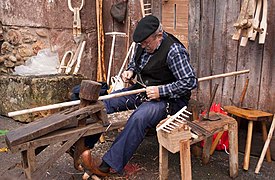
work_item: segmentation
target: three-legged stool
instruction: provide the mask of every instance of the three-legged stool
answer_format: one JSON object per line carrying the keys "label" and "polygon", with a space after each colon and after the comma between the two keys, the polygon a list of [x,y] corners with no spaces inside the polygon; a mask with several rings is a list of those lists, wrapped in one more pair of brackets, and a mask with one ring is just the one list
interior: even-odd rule
{"label": "three-legged stool", "polygon": [[[250,109],[239,108],[235,106],[224,106],[224,110],[233,115],[244,119],[248,121],[247,137],[246,142],[244,159],[243,168],[244,170],[248,170],[249,166],[250,157],[251,145],[253,129],[253,125],[254,121],[261,121],[262,127],[262,131],[263,141],[265,142],[267,138],[267,132],[266,125],[266,121],[271,121],[273,116],[273,114],[261,111],[260,110]],[[270,148],[269,146],[266,154],[266,158],[268,162],[271,162],[271,157]]]}

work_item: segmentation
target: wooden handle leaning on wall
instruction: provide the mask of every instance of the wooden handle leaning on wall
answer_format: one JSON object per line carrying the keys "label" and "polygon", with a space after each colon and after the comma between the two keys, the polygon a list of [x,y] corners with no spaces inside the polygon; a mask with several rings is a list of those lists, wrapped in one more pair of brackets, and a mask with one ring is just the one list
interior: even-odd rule
{"label": "wooden handle leaning on wall", "polygon": [[273,135],[274,130],[275,126],[275,114],[273,115],[273,119],[269,132],[268,137],[264,145],[261,155],[256,167],[255,172],[257,174],[258,174],[262,165],[262,163],[263,161],[268,148]]}
{"label": "wooden handle leaning on wall", "polygon": [[[8,113],[8,116],[11,117],[19,115],[40,111],[54,109],[64,107],[72,106],[80,104],[80,100],[75,100],[77,101],[73,101],[60,103],[49,105],[39,107],[28,109],[11,112]],[[205,80],[210,80],[218,78],[226,77],[236,75],[247,73],[249,73],[250,70],[241,70],[243,71],[238,71],[227,73],[220,74],[216,75],[199,78],[198,77],[198,82],[207,81]],[[117,95],[113,94],[102,96],[100,96],[98,100],[105,100],[102,98],[106,97],[110,98],[119,97],[117,92]],[[139,90],[129,91],[129,93],[133,92],[133,94],[136,94],[141,92],[145,92],[145,89],[137,89]],[[129,95],[131,94],[126,94]],[[136,91],[138,92],[135,92]]]}

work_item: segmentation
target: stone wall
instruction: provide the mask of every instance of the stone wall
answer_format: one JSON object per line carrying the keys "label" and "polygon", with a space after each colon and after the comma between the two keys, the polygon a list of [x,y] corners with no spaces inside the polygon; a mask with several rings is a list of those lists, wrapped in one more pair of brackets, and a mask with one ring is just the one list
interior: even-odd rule
{"label": "stone wall", "polygon": [[38,51],[45,48],[49,48],[49,44],[48,33],[46,29],[41,29],[24,27],[24,28],[20,27],[16,27],[2,26],[0,32],[0,38],[1,36],[0,43],[1,47],[0,52],[0,73],[5,74],[9,74],[13,72],[15,66],[23,65],[29,58],[36,55]]}
{"label": "stone wall", "polygon": [[[57,75],[41,76],[16,76],[2,75],[0,78],[0,115],[6,115],[10,112],[38,107],[41,106],[69,101],[73,86],[80,84],[84,78],[81,76],[67,76],[63,75],[55,76]],[[21,115],[12,117],[16,120],[23,122],[30,122],[34,120],[48,115],[57,111],[56,109],[54,110],[42,111],[29,114]]]}

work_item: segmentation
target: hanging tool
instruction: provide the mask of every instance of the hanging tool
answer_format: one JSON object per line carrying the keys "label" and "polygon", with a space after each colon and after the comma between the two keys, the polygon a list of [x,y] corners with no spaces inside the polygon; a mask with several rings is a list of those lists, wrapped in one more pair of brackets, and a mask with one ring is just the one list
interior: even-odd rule
{"label": "hanging tool", "polygon": [[215,113],[211,113],[210,115],[210,110],[213,103],[213,101],[215,97],[216,92],[218,87],[218,84],[215,84],[214,89],[213,91],[209,102],[207,111],[205,116],[202,115],[201,118],[202,116],[202,120],[209,120],[213,121],[221,119],[219,118],[221,117],[217,114]]}
{"label": "hanging tool", "polygon": [[253,22],[253,26],[254,30],[252,34],[252,37],[250,39],[251,41],[255,41],[256,36],[258,31],[255,29],[258,29],[259,25],[259,20],[260,14],[262,7],[262,0],[258,0],[257,2],[257,6]]}
{"label": "hanging tool", "polygon": [[262,19],[260,24],[260,28],[263,32],[259,34],[259,44],[264,44],[265,42],[265,40],[267,32],[267,16],[268,2],[267,0],[263,0],[263,10]]}
{"label": "hanging tool", "polygon": [[77,43],[78,42],[81,35],[81,26],[80,11],[83,7],[84,3],[84,0],[81,0],[81,4],[80,7],[74,7],[73,9],[72,5],[71,0],[68,0],[68,5],[69,9],[73,12],[74,15],[73,20],[73,33],[74,39]]}
{"label": "hanging tool", "polygon": [[129,58],[131,60],[134,54],[135,48],[135,44],[137,43],[133,42],[132,43],[128,51],[121,67],[119,72],[117,76],[111,77],[112,86],[111,84],[110,88],[110,92],[112,92],[119,89],[122,89],[122,85],[124,88],[124,83],[121,78],[121,75],[124,69],[124,65],[125,66],[128,59]]}
{"label": "hanging tool", "polygon": [[116,36],[127,37],[126,33],[120,32],[108,32],[104,34],[109,35],[113,36],[112,37],[112,42],[110,55],[108,68],[107,79],[107,84],[110,85],[110,77],[113,57],[115,44]]}
{"label": "hanging tool", "polygon": [[58,73],[62,73],[63,69],[66,69],[68,66],[68,62],[67,64],[67,66],[65,61],[67,57],[69,57],[69,61],[67,61],[70,62],[72,60],[73,56],[73,52],[71,51],[66,51],[63,56],[59,67],[58,69]]}

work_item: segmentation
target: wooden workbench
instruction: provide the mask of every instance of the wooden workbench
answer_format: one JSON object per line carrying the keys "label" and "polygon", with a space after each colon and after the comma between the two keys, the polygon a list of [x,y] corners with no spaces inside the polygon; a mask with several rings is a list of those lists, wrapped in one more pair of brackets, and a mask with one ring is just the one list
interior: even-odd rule
{"label": "wooden workbench", "polygon": [[[192,179],[191,162],[190,149],[190,145],[205,140],[205,144],[203,150],[202,158],[204,164],[208,162],[210,157],[210,150],[212,142],[212,136],[216,133],[223,131],[228,131],[229,135],[229,152],[230,150],[229,159],[229,175],[233,178],[237,177],[238,173],[238,127],[237,122],[234,118],[218,113],[221,119],[216,121],[202,120],[204,121],[193,121],[193,122],[209,131],[212,134],[208,137],[201,135],[196,139],[178,139],[177,143],[179,143],[179,147],[181,162],[181,168],[182,180],[187,180]],[[168,153],[169,151],[160,144],[159,157],[159,171],[161,180],[168,179]],[[186,137],[191,137],[189,136],[183,136]]]}

